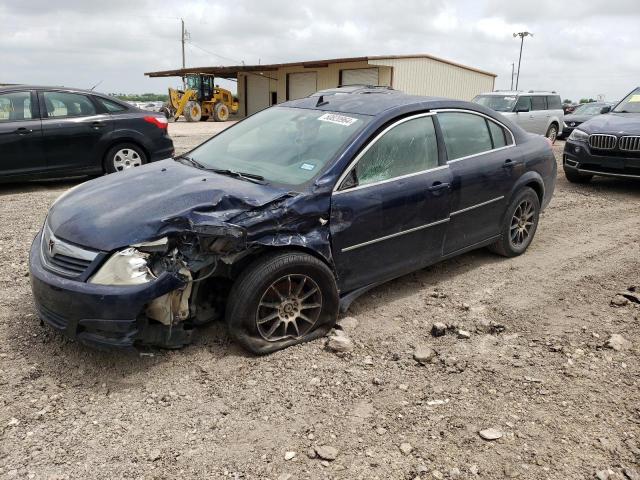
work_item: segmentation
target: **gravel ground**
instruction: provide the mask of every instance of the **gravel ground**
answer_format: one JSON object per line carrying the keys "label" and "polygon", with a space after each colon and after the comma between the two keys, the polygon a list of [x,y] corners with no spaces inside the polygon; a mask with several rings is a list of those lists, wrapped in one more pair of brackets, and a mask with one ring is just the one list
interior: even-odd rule
{"label": "gravel ground", "polygon": [[[27,251],[53,200],[77,181],[0,185],[0,433],[0,478],[73,479],[245,478],[250,479],[370,479],[515,478],[528,479],[637,478],[640,471],[640,304],[615,294],[640,284],[640,184],[601,178],[586,186],[570,185],[560,173],[555,198],[543,216],[533,245],[525,255],[508,261],[481,249],[383,285],[354,302],[343,327],[355,345],[351,353],[339,354],[327,350],[323,339],[260,358],[250,356],[231,343],[220,324],[205,329],[195,344],[179,351],[160,351],[139,356],[96,352],[67,340],[39,323],[33,306],[27,271]],[[178,151],[183,151],[220,128],[220,124],[171,124]],[[446,334],[435,338],[430,332],[439,321]],[[559,158],[563,142],[555,146]]]}

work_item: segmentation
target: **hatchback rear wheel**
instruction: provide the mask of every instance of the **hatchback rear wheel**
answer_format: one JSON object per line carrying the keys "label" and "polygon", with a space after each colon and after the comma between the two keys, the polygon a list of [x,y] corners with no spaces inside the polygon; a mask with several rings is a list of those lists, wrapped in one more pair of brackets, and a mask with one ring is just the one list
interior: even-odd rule
{"label": "hatchback rear wheel", "polygon": [[105,160],[105,169],[106,173],[114,173],[114,172],[127,170],[131,168],[138,167],[146,163],[147,163],[147,158],[142,148],[134,144],[124,143],[112,147],[107,153]]}
{"label": "hatchback rear wheel", "polygon": [[234,283],[227,302],[226,313],[226,320],[231,337],[252,353],[262,354],[269,353],[296,344],[308,341],[325,335],[335,323],[338,311],[338,293],[333,273],[322,261],[310,255],[301,252],[289,251],[268,255],[259,259],[247,267]]}
{"label": "hatchback rear wheel", "polygon": [[506,211],[501,230],[501,239],[489,247],[490,250],[505,257],[514,257],[524,253],[531,243],[536,232],[539,219],[540,209],[540,201],[535,191],[529,187],[525,187],[516,194]]}

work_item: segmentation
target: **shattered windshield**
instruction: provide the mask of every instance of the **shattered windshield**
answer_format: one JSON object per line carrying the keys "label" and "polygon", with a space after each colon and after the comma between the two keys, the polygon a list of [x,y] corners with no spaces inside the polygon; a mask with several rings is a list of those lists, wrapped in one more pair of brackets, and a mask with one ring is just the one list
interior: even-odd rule
{"label": "shattered windshield", "polygon": [[638,88],[632,92],[616,106],[613,110],[613,112],[620,113],[640,113],[640,88]]}
{"label": "shattered windshield", "polygon": [[477,95],[473,100],[473,102],[499,112],[509,112],[513,111],[517,98],[514,96],[486,95]]}
{"label": "shattered windshield", "polygon": [[273,107],[258,113],[219,134],[187,154],[192,160],[204,168],[219,170],[227,170],[260,177],[269,182],[297,185],[303,184],[313,178],[353,135],[359,131],[370,121],[370,117],[364,115],[336,113],[317,110],[283,107]]}

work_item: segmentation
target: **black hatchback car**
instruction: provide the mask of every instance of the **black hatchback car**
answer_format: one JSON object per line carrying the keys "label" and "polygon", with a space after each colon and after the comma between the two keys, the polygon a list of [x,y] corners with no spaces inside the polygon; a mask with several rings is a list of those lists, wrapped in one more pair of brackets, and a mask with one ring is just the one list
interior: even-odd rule
{"label": "black hatchback car", "polygon": [[573,130],[565,145],[563,157],[563,166],[566,178],[571,182],[578,183],[590,182],[594,175],[624,178],[640,178],[640,87],[638,87],[617,104],[609,113],[597,116],[581,124]]}
{"label": "black hatchback car", "polygon": [[166,118],[160,114],[141,110],[111,97],[85,90],[18,85],[0,88],[0,181],[28,180],[42,178],[109,173],[139,166],[148,162],[171,157],[174,151],[173,143],[168,134]]}
{"label": "black hatchback car", "polygon": [[372,286],[467,251],[487,246],[507,258],[522,254],[534,238],[541,210],[549,203],[554,191],[557,166],[548,139],[530,134],[492,110],[467,102],[397,94],[389,95],[337,95],[300,99],[266,109],[232,126],[183,156],[87,182],[56,200],[29,254],[32,289],[39,314],[45,322],[88,345],[126,347],[146,344],[176,347],[190,342],[195,326],[217,319],[226,319],[231,336],[250,351],[262,354],[323,335],[334,325],[339,309],[346,309],[351,301]]}

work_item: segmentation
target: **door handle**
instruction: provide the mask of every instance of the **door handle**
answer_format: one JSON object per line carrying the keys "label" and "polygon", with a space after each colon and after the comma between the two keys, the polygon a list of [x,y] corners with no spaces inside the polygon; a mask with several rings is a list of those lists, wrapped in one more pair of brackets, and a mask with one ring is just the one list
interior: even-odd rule
{"label": "door handle", "polygon": [[505,168],[510,168],[514,167],[519,164],[511,159],[506,159],[502,167]]}
{"label": "door handle", "polygon": [[448,183],[444,183],[437,181],[432,184],[432,186],[428,188],[428,191],[433,192],[437,192],[445,189],[449,189],[450,188],[450,184]]}
{"label": "door handle", "polygon": [[91,124],[94,129],[96,129],[103,128],[105,125],[105,123],[99,121],[95,121]]}
{"label": "door handle", "polygon": [[34,130],[23,127],[21,127],[15,130],[15,132],[19,135],[24,135],[32,133],[33,131]]}

